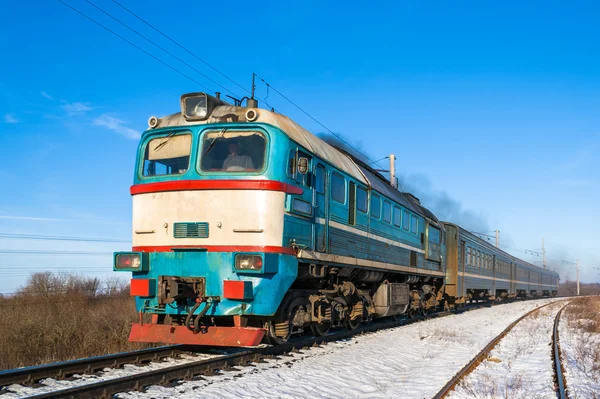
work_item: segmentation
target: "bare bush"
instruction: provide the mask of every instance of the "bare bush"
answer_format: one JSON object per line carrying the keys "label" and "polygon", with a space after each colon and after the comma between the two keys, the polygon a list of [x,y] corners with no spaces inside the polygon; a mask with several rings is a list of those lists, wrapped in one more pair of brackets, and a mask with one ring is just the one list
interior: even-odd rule
{"label": "bare bush", "polygon": [[131,323],[136,321],[137,315],[133,298],[126,295],[127,287],[124,283],[111,279],[103,283],[96,278],[87,278],[70,275],[54,275],[50,273],[40,273],[31,276],[27,284],[13,296],[0,298],[0,330],[3,334],[3,338],[0,342],[0,369],[4,369],[99,355],[142,348],[147,345],[127,342]]}
{"label": "bare bush", "polygon": [[580,368],[585,373],[590,373],[598,380],[600,380],[600,347],[592,343],[592,336],[600,334],[600,297],[588,297],[574,299],[565,309],[565,315],[570,329],[579,330],[583,333],[582,337],[588,342],[581,342],[577,345],[573,345],[573,355],[576,361],[576,366]]}

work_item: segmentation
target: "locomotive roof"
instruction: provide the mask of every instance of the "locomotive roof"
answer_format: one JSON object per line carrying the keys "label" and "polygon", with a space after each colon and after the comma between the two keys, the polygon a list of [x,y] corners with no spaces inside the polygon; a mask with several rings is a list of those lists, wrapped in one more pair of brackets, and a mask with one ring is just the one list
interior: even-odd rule
{"label": "locomotive roof", "polygon": [[[317,157],[331,164],[351,176],[359,182],[370,187],[414,212],[429,219],[436,224],[441,225],[437,218],[427,209],[410,196],[395,189],[379,174],[349,154],[334,147],[302,127],[285,115],[264,109],[254,109],[258,114],[257,118],[251,122],[270,124],[279,128],[294,141],[309,150]],[[200,121],[187,121],[180,112],[159,119],[159,127],[176,126],[187,126],[201,124],[248,122],[246,114],[250,108],[227,104],[215,107],[207,119]]]}

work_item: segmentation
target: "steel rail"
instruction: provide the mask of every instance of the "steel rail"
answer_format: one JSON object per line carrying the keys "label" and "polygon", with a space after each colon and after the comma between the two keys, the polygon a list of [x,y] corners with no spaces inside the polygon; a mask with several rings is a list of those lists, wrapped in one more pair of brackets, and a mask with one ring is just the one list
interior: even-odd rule
{"label": "steel rail", "polygon": [[167,385],[179,380],[188,380],[201,375],[211,375],[238,366],[248,366],[254,363],[262,361],[267,358],[272,358],[292,352],[297,352],[303,348],[307,348],[345,339],[358,335],[411,324],[415,322],[462,313],[466,311],[483,307],[491,307],[488,302],[466,307],[453,312],[443,311],[416,317],[370,324],[358,328],[354,330],[340,330],[321,337],[302,338],[280,345],[257,348],[251,348],[234,354],[221,356],[158,369],[65,389],[32,396],[29,398],[36,399],[63,398],[110,398],[116,393],[143,389],[148,386],[155,385]]}
{"label": "steel rail", "polygon": [[558,387],[557,395],[559,399],[567,399],[565,377],[563,373],[563,369],[560,358],[560,350],[559,335],[558,331],[559,321],[563,310],[567,307],[569,303],[567,303],[564,307],[560,309],[556,316],[554,321],[553,332],[553,356],[554,376],[557,383]]}
{"label": "steel rail", "polygon": [[176,357],[181,353],[193,351],[193,348],[183,345],[173,345],[119,353],[79,359],[36,366],[0,371],[0,387],[5,387],[12,384],[23,384],[28,385],[33,384],[45,378],[63,379],[71,376],[75,374],[92,373],[105,368],[118,368],[126,364],[142,364],[168,357]]}
{"label": "steel rail", "polygon": [[[492,306],[492,302],[478,302],[448,311],[441,311],[411,318],[403,318],[399,320],[377,322],[362,326],[354,330],[342,330],[331,333],[323,337],[301,338],[283,345],[243,350],[234,354],[196,361],[116,378],[32,396],[30,398],[108,398],[117,393],[132,390],[140,390],[149,385],[163,385],[179,380],[185,380],[201,375],[209,375],[236,365],[246,365],[311,346],[315,346],[349,338],[353,336],[406,325],[425,320],[463,313],[467,311]],[[30,384],[44,378],[61,378],[80,373],[88,373],[105,368],[115,368],[127,364],[139,364],[167,357],[174,357],[183,352],[196,352],[200,347],[181,345],[169,346],[63,362],[0,372],[0,386],[23,383]]]}
{"label": "steel rail", "polygon": [[481,362],[487,358],[489,353],[519,322],[535,312],[545,307],[557,303],[555,302],[551,302],[538,307],[537,307],[526,313],[514,321],[505,329],[485,346],[482,350],[449,381],[443,387],[432,399],[442,399],[447,395],[457,386],[459,382],[477,367]]}

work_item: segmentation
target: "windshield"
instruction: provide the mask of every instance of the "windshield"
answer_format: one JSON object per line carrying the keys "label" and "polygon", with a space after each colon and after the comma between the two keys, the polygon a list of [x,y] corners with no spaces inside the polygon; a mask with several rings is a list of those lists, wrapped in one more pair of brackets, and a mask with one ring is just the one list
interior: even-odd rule
{"label": "windshield", "polygon": [[146,145],[144,156],[143,172],[143,176],[147,177],[154,176],[182,174],[186,172],[189,167],[189,162],[192,138],[190,134],[177,134],[173,132],[166,136],[150,140]]}
{"label": "windshield", "polygon": [[251,172],[255,172],[263,169],[265,155],[266,141],[265,136],[258,132],[236,131],[231,132],[225,130],[213,131],[205,133],[202,141],[201,162],[201,171],[238,172],[242,171]]}

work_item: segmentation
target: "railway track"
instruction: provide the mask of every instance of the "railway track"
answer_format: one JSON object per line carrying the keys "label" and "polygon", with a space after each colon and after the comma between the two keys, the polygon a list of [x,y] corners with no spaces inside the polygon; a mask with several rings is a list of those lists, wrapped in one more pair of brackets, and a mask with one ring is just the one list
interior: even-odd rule
{"label": "railway track", "polygon": [[[333,332],[323,337],[300,338],[283,345],[244,349],[237,348],[238,352],[224,355],[219,355],[208,359],[194,360],[178,365],[162,367],[151,370],[91,383],[82,384],[64,389],[47,392],[42,391],[38,394],[34,391],[29,398],[109,398],[120,392],[140,390],[152,385],[170,385],[182,380],[188,380],[201,376],[211,375],[237,367],[250,366],[255,363],[303,349],[349,338],[353,336],[406,325],[420,321],[442,317],[484,307],[491,307],[492,303],[475,303],[453,311],[444,311],[411,318],[403,318],[399,320],[377,322],[359,327],[355,330],[342,330]],[[0,385],[6,389],[6,385],[15,384],[31,384],[46,378],[65,378],[74,374],[89,373],[107,368],[116,368],[126,364],[142,364],[170,357],[177,357],[184,353],[194,352],[193,348],[181,345],[177,345],[98,357],[0,372]],[[532,312],[530,312],[512,324],[515,324]]]}
{"label": "railway track", "polygon": [[[557,302],[551,302],[533,309],[520,317],[512,323],[504,330],[492,340],[466,365],[432,398],[435,399],[441,399],[445,397],[469,374],[483,361],[488,358],[489,354],[500,341],[520,322],[535,312],[547,306],[555,304]],[[561,308],[556,317],[554,323],[553,346],[554,350],[557,351],[558,340],[558,319],[562,311],[568,304],[568,303]],[[559,367],[560,370],[560,358],[558,357]],[[559,396],[559,398],[565,398],[565,396]]]}
{"label": "railway track", "polygon": [[181,345],[172,345],[127,352],[119,353],[55,363],[29,367],[0,371],[0,387],[5,387],[13,384],[32,385],[38,383],[41,379],[51,378],[60,380],[68,378],[76,374],[88,374],[97,372],[106,368],[117,369],[127,364],[142,365],[168,358],[177,358],[184,353],[192,353],[198,350],[197,348]]}
{"label": "railway track", "polygon": [[[479,308],[492,306],[488,303],[478,303],[453,311],[446,311],[392,321],[377,322],[360,327],[354,330],[339,330],[322,337],[300,338],[282,345],[272,346],[242,350],[236,353],[200,360],[110,379],[30,396],[35,399],[50,398],[110,398],[116,393],[142,389],[152,385],[168,385],[180,380],[189,380],[199,376],[210,375],[236,367],[250,366],[255,363],[303,349],[349,338],[358,335],[410,324],[420,321],[452,315]],[[167,357],[177,356],[191,350],[185,346],[170,346],[128,353],[110,355],[94,358],[7,371],[0,374],[0,385],[31,383],[46,378],[64,378],[69,375],[100,370],[106,367],[119,367],[119,365],[144,361],[148,362]]]}
{"label": "railway track", "polygon": [[554,372],[557,389],[557,394],[559,399],[567,399],[566,390],[564,371],[561,362],[561,352],[560,347],[559,334],[558,330],[560,319],[562,312],[568,305],[568,304],[561,308],[555,317],[553,328],[553,336],[552,340],[553,352],[553,362]]}

